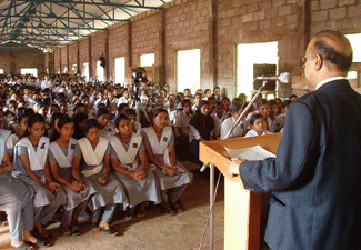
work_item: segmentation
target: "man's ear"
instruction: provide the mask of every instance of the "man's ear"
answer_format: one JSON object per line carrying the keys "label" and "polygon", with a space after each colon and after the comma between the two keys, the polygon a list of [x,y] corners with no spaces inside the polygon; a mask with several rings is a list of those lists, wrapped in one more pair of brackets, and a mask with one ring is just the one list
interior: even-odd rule
{"label": "man's ear", "polygon": [[315,53],[314,58],[312,61],[313,63],[313,67],[314,71],[318,71],[321,70],[322,66],[323,68],[323,60],[320,54],[319,53]]}

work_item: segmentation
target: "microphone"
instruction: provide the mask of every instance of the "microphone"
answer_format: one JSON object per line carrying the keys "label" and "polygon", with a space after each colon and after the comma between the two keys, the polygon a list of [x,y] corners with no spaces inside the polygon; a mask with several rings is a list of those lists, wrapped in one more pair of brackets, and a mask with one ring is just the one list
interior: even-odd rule
{"label": "microphone", "polygon": [[278,76],[272,76],[268,77],[260,76],[262,77],[257,77],[256,80],[263,80],[267,81],[268,80],[275,81],[279,81],[283,83],[291,83],[292,79],[292,74],[288,72],[284,72],[286,73],[282,73]]}

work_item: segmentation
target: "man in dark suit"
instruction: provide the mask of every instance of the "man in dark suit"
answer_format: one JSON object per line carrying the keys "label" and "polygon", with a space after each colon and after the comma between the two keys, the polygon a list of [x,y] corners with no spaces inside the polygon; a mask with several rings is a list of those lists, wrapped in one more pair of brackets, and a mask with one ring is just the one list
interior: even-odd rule
{"label": "man in dark suit", "polygon": [[352,49],[348,40],[338,32],[330,31],[323,31],[316,35],[310,42],[305,55],[304,73],[307,80],[316,87],[316,91],[312,92],[293,102],[290,107],[285,123],[283,135],[278,148],[277,158],[269,159],[262,161],[245,161],[238,159],[232,159],[232,166],[239,166],[241,178],[245,188],[255,192],[272,192],[269,216],[265,239],[271,249],[304,250],[324,250],[361,249],[361,115],[361,95],[353,90],[346,78],[352,62]]}

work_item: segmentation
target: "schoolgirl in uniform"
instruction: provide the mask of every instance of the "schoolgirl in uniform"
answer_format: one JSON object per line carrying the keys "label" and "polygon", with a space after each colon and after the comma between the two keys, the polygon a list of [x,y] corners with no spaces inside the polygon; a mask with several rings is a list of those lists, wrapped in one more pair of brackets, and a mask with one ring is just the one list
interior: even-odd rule
{"label": "schoolgirl in uniform", "polygon": [[114,128],[114,123],[110,121],[110,114],[108,109],[104,107],[100,107],[97,112],[97,120],[99,123],[101,127],[100,134],[100,136],[106,139],[108,139],[115,133]]}
{"label": "schoolgirl in uniform", "polygon": [[[80,139],[75,149],[73,159],[72,174],[73,178],[82,184],[89,182],[92,187],[96,192],[90,198],[88,206],[92,212],[92,217],[91,221],[93,230],[106,231],[113,236],[117,236],[117,233],[109,224],[112,218],[116,204],[123,203],[123,208],[127,208],[128,202],[121,184],[110,172],[110,158],[111,148],[108,140],[104,138],[100,137],[100,124],[94,119],[89,119],[84,122],[84,131],[87,137]],[[99,224],[100,215],[100,211],[103,206],[104,210],[100,223]]]}
{"label": "schoolgirl in uniform", "polygon": [[74,130],[74,125],[71,119],[67,116],[64,116],[58,119],[57,130],[53,136],[53,140],[50,144],[49,149],[49,159],[50,169],[55,180],[61,184],[66,193],[67,201],[64,205],[64,209],[61,222],[61,229],[64,236],[77,235],[81,234],[78,221],[78,217],[83,215],[88,203],[88,199],[96,191],[91,187],[90,183],[80,183],[79,181],[72,179],[72,172],[71,170],[74,150],[77,144],[77,140],[73,139],[72,137]]}
{"label": "schoolgirl in uniform", "polygon": [[154,112],[153,117],[154,127],[144,128],[142,131],[143,142],[147,153],[149,162],[152,164],[152,171],[159,184],[161,195],[162,207],[165,213],[169,215],[173,215],[174,211],[179,212],[183,211],[181,204],[179,200],[184,190],[192,180],[193,175],[184,168],[180,162],[176,161],[174,149],[174,136],[171,127],[167,127],[169,120],[169,113],[164,109],[158,109]]}
{"label": "schoolgirl in uniform", "polygon": [[13,149],[16,144],[25,132],[27,128],[29,116],[32,114],[28,112],[24,112],[18,117],[17,124],[17,128],[15,133],[11,134],[7,140],[6,145],[11,160],[12,162],[13,156]]}
{"label": "schoolgirl in uniform", "polygon": [[[222,140],[224,140],[228,133],[232,128],[236,122],[239,115],[239,111],[240,113],[242,105],[241,104],[237,102],[233,102],[231,106],[231,115],[229,118],[225,119],[221,125],[220,138]],[[247,124],[243,121],[242,121],[234,128],[228,139],[242,137],[245,133],[247,129]]]}
{"label": "schoolgirl in uniform", "polygon": [[271,133],[269,131],[264,129],[264,124],[265,122],[263,116],[260,114],[253,114],[250,119],[251,129],[251,130],[246,133],[245,137],[250,137],[259,136],[263,134],[267,134]]}
{"label": "schoolgirl in uniform", "polygon": [[39,114],[31,114],[28,120],[28,125],[27,129],[20,140],[17,143],[14,150],[14,163],[13,176],[14,176],[27,183],[34,191],[34,225],[37,229],[41,237],[50,241],[50,237],[47,231],[43,228],[50,220],[59,207],[66,202],[66,198],[65,193],[58,183],[54,182],[51,176],[48,161],[49,137],[43,137],[45,129],[45,122],[43,117]]}
{"label": "schoolgirl in uniform", "polygon": [[48,245],[48,242],[40,241],[36,238],[32,236],[30,232],[33,230],[33,207],[33,192],[31,188],[23,182],[11,176],[12,164],[4,141],[0,137],[0,210],[7,212],[10,231],[11,245],[11,249],[21,249],[26,250],[33,249],[32,243],[39,247]]}
{"label": "schoolgirl in uniform", "polygon": [[154,202],[155,204],[160,203],[160,196],[157,183],[152,172],[148,170],[148,161],[141,136],[138,134],[132,131],[132,125],[129,118],[125,114],[121,114],[115,119],[115,124],[119,132],[111,137],[109,141],[112,147],[111,161],[115,177],[118,178],[123,185],[127,194],[130,204],[127,217],[130,220],[133,216],[134,208],[139,204],[138,217],[145,217],[144,203],[148,201]]}

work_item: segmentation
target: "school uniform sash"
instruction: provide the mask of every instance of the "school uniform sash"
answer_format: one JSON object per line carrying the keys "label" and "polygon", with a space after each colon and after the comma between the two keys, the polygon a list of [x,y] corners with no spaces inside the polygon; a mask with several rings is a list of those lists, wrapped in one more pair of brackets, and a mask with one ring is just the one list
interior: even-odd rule
{"label": "school uniform sash", "polygon": [[14,148],[14,141],[18,142],[19,140],[18,136],[15,134],[11,134],[7,140],[6,143],[7,149],[9,150]]}
{"label": "school uniform sash", "polygon": [[83,138],[79,140],[78,141],[84,160],[89,166],[97,166],[91,170],[83,170],[82,172],[85,177],[89,177],[94,174],[101,172],[103,169],[103,159],[106,149],[107,151],[109,141],[107,139],[100,137],[99,140],[97,147],[93,150],[93,149],[90,142],[88,138]]}
{"label": "school uniform sash", "polygon": [[169,143],[170,140],[172,135],[172,131],[171,127],[165,127],[163,130],[162,135],[160,141],[159,141],[157,136],[153,128],[149,127],[150,128],[144,128],[143,131],[147,133],[151,148],[153,154],[162,154],[163,156],[163,162],[165,166],[171,166],[170,158],[168,149]]}
{"label": "school uniform sash", "polygon": [[4,144],[5,144],[3,139],[1,137],[0,140],[0,165],[2,163],[4,152],[5,151]]}
{"label": "school uniform sash", "polygon": [[112,136],[109,140],[111,145],[117,154],[119,160],[121,165],[121,167],[128,169],[130,171],[134,171],[138,169],[139,163],[139,161],[137,157],[136,157],[140,147],[142,141],[142,137],[136,133],[133,132],[132,135],[131,139],[129,143],[129,147],[127,151],[126,151],[118,137],[114,136]]}
{"label": "school uniform sash", "polygon": [[101,138],[102,137],[106,139],[109,139],[111,136],[115,134],[114,128],[110,127],[112,126],[107,125],[106,127],[101,130],[100,131]]}
{"label": "school uniform sash", "polygon": [[72,162],[74,150],[78,140],[71,138],[69,142],[68,150],[67,155],[64,154],[59,145],[59,144],[54,141],[55,142],[50,143],[49,149],[52,153],[57,162],[59,167],[62,168],[71,168],[72,166]]}
{"label": "school uniform sash", "polygon": [[45,165],[48,154],[48,151],[50,142],[48,137],[41,137],[38,144],[37,151],[36,153],[34,149],[31,142],[28,138],[24,137],[24,138],[20,139],[18,143],[15,145],[18,147],[26,147],[28,150],[29,157],[30,167],[32,171],[43,170]]}
{"label": "school uniform sash", "polygon": [[11,131],[9,130],[0,129],[0,138],[4,140],[2,141],[5,141],[6,142],[9,137],[11,133]]}

